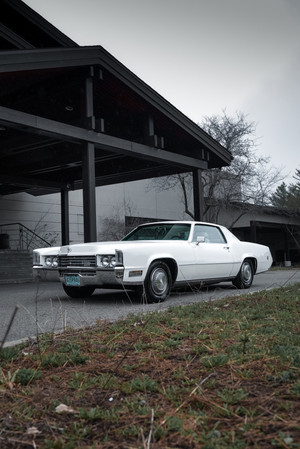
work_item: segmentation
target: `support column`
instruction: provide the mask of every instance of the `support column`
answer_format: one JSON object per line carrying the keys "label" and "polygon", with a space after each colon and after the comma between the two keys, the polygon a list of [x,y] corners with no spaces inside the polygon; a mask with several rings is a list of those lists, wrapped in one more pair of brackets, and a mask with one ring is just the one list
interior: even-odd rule
{"label": "support column", "polygon": [[257,241],[257,225],[256,221],[252,221],[251,219],[250,224],[250,241],[254,243],[258,242]]}
{"label": "support column", "polygon": [[[83,180],[83,201],[84,223],[84,241],[86,242],[97,241],[96,211],[96,195],[95,188],[96,190],[95,177],[95,145],[89,142],[83,145],[83,168],[82,172]],[[95,122],[93,102],[93,82],[94,68],[90,66],[90,73],[85,82],[85,117],[86,127],[89,129],[95,129]]]}
{"label": "support column", "polygon": [[97,240],[96,217],[96,205],[95,182],[95,149],[93,143],[87,143],[83,151],[83,201],[84,223],[84,242],[91,242]]}
{"label": "support column", "polygon": [[194,169],[193,172],[193,187],[194,209],[194,217],[195,221],[203,221],[204,203],[203,187],[202,183],[201,170],[199,169]]}
{"label": "support column", "polygon": [[61,235],[62,245],[68,245],[69,243],[69,191],[67,190],[61,190]]}
{"label": "support column", "polygon": [[289,238],[289,234],[286,226],[284,230],[284,262],[286,266],[289,266],[289,262],[291,261],[290,253]]}

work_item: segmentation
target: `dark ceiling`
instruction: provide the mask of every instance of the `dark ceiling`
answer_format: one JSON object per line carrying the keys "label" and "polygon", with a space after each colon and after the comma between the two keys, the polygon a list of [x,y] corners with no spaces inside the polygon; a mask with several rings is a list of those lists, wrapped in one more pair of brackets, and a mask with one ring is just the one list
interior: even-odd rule
{"label": "dark ceiling", "polygon": [[[103,185],[188,171],[194,168],[210,168],[228,165],[231,159],[230,153],[121,64],[101,47],[79,47],[19,0],[1,0],[0,31],[0,191],[2,195],[23,191],[38,195],[66,189],[82,188],[82,171],[83,149],[88,141],[95,143],[95,163],[96,185]],[[87,118],[87,82],[92,90],[93,115]],[[39,32],[29,33],[29,27],[34,27]]]}

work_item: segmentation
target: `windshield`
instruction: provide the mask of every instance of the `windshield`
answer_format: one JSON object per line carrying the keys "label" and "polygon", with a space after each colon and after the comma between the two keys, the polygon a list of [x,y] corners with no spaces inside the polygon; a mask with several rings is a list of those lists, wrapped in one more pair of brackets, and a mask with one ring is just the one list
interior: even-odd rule
{"label": "windshield", "polygon": [[139,240],[184,240],[182,241],[188,240],[190,232],[191,224],[174,224],[168,223],[164,224],[160,223],[161,224],[153,224],[139,227],[134,230],[121,240],[130,240],[134,241]]}

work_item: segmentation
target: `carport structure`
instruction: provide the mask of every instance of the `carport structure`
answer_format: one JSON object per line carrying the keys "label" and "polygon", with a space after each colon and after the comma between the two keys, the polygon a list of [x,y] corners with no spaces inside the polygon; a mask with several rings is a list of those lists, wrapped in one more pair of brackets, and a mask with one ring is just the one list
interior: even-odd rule
{"label": "carport structure", "polygon": [[67,245],[69,238],[68,191],[78,189],[83,189],[84,229],[85,242],[96,240],[96,220],[95,187],[191,171],[194,178],[194,206],[196,219],[202,219],[202,205],[201,170],[230,165],[231,154],[193,122],[135,75],[100,46],[80,47],[19,0],[1,0],[0,35],[0,195],[22,192],[38,195],[61,192],[62,243]]}

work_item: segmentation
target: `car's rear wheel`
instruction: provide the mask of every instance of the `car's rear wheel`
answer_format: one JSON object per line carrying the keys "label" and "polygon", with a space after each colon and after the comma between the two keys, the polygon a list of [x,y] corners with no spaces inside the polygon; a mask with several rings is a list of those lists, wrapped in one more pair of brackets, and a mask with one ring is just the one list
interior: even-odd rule
{"label": "car's rear wheel", "polygon": [[247,259],[246,258],[243,262],[239,272],[235,279],[232,281],[233,285],[239,289],[246,289],[251,287],[253,281],[254,273],[253,265],[251,261]]}
{"label": "car's rear wheel", "polygon": [[172,284],[172,276],[170,270],[168,266],[165,262],[161,261],[156,261],[151,264],[148,271],[144,284],[144,298],[146,302],[151,303],[156,303],[164,301],[168,296],[170,292]]}
{"label": "car's rear wheel", "polygon": [[93,293],[96,287],[90,286],[77,287],[67,286],[63,284],[63,288],[66,294],[71,297],[74,298],[90,297]]}

